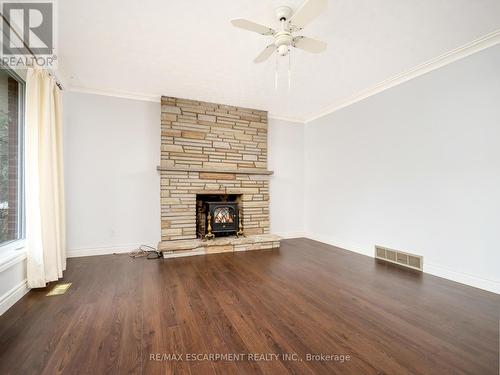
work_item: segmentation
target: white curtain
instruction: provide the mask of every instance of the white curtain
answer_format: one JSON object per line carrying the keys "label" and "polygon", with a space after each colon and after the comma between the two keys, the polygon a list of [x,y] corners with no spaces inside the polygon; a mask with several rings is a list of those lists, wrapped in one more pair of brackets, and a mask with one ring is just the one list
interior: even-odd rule
{"label": "white curtain", "polygon": [[47,282],[56,280],[61,277],[66,265],[65,220],[63,175],[61,99],[61,93],[53,77],[49,75],[47,71],[39,69],[28,69],[26,81],[26,121],[25,144],[25,185],[27,272],[28,286],[32,288],[44,287]]}

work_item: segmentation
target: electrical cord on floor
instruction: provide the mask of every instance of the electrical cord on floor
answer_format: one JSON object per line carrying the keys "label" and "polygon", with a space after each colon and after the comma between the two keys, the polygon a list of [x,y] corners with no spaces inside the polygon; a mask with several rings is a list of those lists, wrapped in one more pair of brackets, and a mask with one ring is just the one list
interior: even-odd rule
{"label": "electrical cord on floor", "polygon": [[137,249],[130,252],[129,251],[129,256],[133,258],[144,257],[148,259],[157,259],[162,257],[162,253],[155,248],[147,245],[142,245]]}

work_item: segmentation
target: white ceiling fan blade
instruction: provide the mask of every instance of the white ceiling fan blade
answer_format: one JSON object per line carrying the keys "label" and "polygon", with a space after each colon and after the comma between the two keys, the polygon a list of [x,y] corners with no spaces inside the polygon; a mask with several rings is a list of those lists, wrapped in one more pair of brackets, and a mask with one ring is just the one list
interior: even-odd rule
{"label": "white ceiling fan blade", "polygon": [[294,13],[289,22],[289,24],[293,26],[292,29],[295,30],[299,30],[303,28],[310,22],[315,18],[321,14],[327,8],[328,0],[306,0],[300,8]]}
{"label": "white ceiling fan blade", "polygon": [[233,26],[264,35],[271,35],[275,34],[275,30],[266,26],[258,24],[254,22],[244,19],[234,19],[230,21],[233,25]]}
{"label": "white ceiling fan blade", "polygon": [[299,36],[294,38],[292,42],[292,46],[312,53],[319,53],[325,51],[328,43],[318,40],[302,36]]}
{"label": "white ceiling fan blade", "polygon": [[276,48],[274,44],[270,44],[252,61],[255,63],[259,63],[263,62],[269,58],[273,53],[276,49]]}

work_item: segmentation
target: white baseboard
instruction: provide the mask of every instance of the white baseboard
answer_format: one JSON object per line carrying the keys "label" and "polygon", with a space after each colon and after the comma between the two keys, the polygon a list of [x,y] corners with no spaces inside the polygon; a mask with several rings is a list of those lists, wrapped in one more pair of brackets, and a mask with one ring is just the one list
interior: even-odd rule
{"label": "white baseboard", "polygon": [[459,272],[454,271],[444,267],[432,264],[426,264],[424,261],[424,272],[436,276],[460,283],[471,286],[498,294],[500,294],[500,282],[492,280],[485,279],[475,276]]}
{"label": "white baseboard", "polygon": [[329,236],[319,235],[308,233],[306,233],[304,237],[333,246],[357,253],[371,257],[374,257],[374,250],[367,249],[359,244],[349,243]]}
{"label": "white baseboard", "polygon": [[27,281],[26,279],[15,286],[0,297],[0,316],[2,315],[19,300],[30,290],[27,285]]}
{"label": "white baseboard", "polygon": [[[67,257],[69,258],[89,256],[116,254],[127,253],[134,250],[138,249],[142,245],[147,245],[151,246],[150,244],[140,243],[130,243],[132,244],[115,245],[111,246],[99,247],[91,247],[71,249],[67,249]],[[156,245],[151,247],[156,248]]]}
{"label": "white baseboard", "polygon": [[[441,277],[456,282],[488,291],[498,294],[500,294],[500,283],[497,281],[486,279],[471,275],[451,270],[445,267],[426,263],[424,258],[424,272],[434,276]],[[370,257],[374,258],[374,249],[357,244],[349,243],[327,236],[306,233],[304,237],[317,241]]]}
{"label": "white baseboard", "polygon": [[283,238],[284,239],[289,239],[306,237],[306,232],[296,231],[298,232],[273,232],[273,234],[275,234]]}

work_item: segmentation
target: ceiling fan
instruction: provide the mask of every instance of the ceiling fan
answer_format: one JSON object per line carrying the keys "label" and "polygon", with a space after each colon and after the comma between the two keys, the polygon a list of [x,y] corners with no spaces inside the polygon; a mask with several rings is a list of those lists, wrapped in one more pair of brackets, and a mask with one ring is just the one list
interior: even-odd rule
{"label": "ceiling fan", "polygon": [[281,28],[278,32],[272,28],[244,19],[233,19],[231,22],[233,26],[261,34],[267,36],[272,36],[274,40],[254,59],[254,63],[261,63],[265,61],[275,52],[282,56],[286,56],[290,51],[290,46],[301,49],[308,52],[315,53],[323,52],[326,48],[326,43],[318,40],[303,36],[294,36],[293,34],[300,31],[315,18],[321,14],[327,7],[328,0],[306,0],[298,10],[294,14],[292,9],[288,6],[280,6],[276,8],[276,15],[281,24]]}

